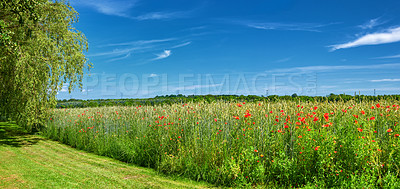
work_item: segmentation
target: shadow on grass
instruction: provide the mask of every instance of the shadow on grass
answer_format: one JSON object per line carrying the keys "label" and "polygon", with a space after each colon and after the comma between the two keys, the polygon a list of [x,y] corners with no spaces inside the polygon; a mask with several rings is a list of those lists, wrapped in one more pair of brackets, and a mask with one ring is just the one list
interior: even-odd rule
{"label": "shadow on grass", "polygon": [[11,122],[0,122],[0,146],[5,145],[15,147],[20,147],[32,145],[36,144],[39,141],[44,139],[40,137],[33,135],[32,135],[27,132],[21,127]]}

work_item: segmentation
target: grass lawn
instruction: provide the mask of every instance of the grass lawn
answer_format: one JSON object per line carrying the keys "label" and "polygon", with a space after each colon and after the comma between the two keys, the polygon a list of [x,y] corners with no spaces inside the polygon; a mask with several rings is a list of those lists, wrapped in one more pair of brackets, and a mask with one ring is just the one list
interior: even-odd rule
{"label": "grass lawn", "polygon": [[77,150],[68,146],[54,141],[48,140],[40,136],[27,134],[18,126],[12,123],[6,122],[0,122],[0,188],[207,188],[212,186],[206,183],[201,183],[174,177],[168,177],[157,174],[154,170],[140,167],[120,162],[109,158],[103,157]]}

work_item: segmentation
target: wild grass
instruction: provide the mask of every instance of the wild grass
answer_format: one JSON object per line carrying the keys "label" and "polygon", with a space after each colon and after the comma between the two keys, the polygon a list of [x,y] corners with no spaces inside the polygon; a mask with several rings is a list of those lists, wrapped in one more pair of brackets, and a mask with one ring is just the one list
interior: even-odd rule
{"label": "wild grass", "polygon": [[55,141],[49,140],[41,136],[28,134],[20,127],[13,123],[7,122],[0,122],[0,188],[209,188],[209,184],[192,181],[175,177],[166,177],[159,174],[154,170],[140,167],[125,163],[109,158],[96,155],[75,149]]}
{"label": "wild grass", "polygon": [[282,101],[273,103],[263,102],[244,103],[240,102],[207,102],[153,106],[86,108],[82,109],[55,109],[42,134],[48,137],[90,152],[143,166],[150,167],[167,174],[173,174],[217,184],[221,186],[243,186],[320,187],[400,187],[400,151],[398,122],[400,118],[398,101],[356,102],[352,101],[331,103]]}

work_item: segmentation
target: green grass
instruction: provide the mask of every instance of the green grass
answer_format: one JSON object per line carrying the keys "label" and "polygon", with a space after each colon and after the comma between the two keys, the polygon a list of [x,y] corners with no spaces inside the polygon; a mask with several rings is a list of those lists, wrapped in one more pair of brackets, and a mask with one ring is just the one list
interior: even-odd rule
{"label": "green grass", "polygon": [[45,138],[37,135],[30,135],[25,132],[18,126],[12,123],[4,122],[0,122],[0,188],[206,188],[211,186],[209,184],[160,175],[152,169],[139,167],[108,158],[84,152]]}

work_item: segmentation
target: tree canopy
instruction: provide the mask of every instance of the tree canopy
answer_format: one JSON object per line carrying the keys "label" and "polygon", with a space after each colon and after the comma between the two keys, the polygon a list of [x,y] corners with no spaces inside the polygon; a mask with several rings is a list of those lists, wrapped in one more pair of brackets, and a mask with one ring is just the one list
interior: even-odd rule
{"label": "tree canopy", "polygon": [[64,83],[69,83],[69,92],[77,86],[81,88],[83,74],[86,69],[90,69],[91,64],[84,55],[84,51],[87,51],[88,45],[86,37],[72,26],[78,20],[78,13],[65,1],[33,0],[0,0],[0,115],[15,120],[22,125],[26,126],[29,131],[42,124],[47,118],[47,113],[56,103],[56,94],[62,87]]}

